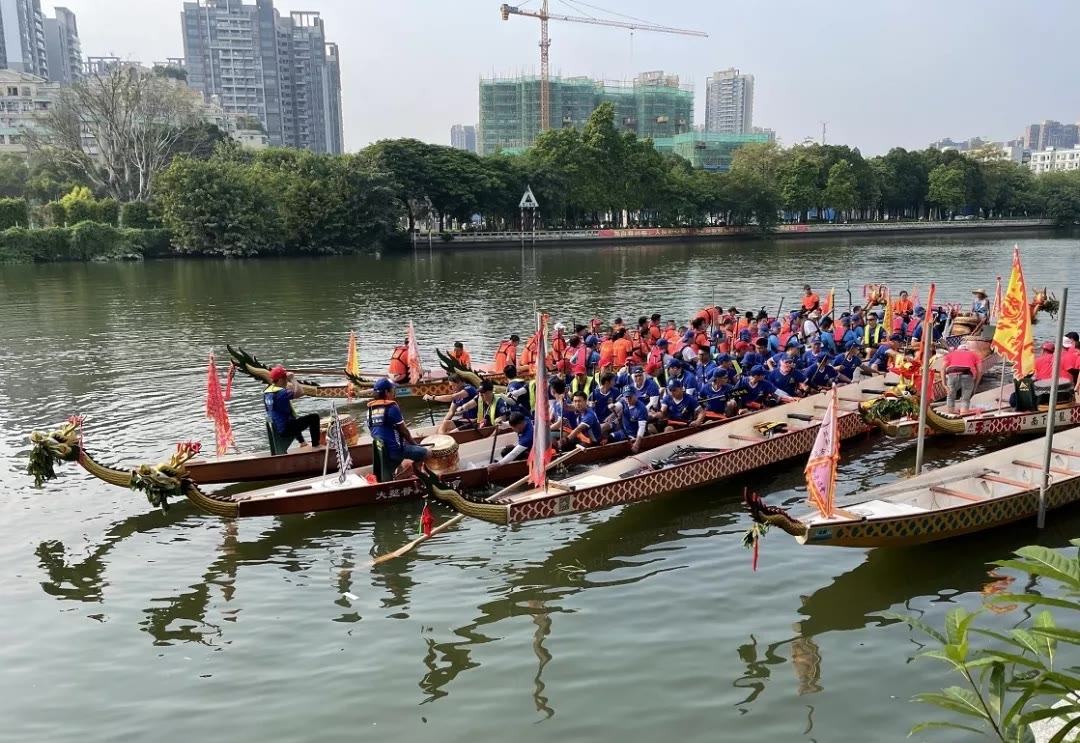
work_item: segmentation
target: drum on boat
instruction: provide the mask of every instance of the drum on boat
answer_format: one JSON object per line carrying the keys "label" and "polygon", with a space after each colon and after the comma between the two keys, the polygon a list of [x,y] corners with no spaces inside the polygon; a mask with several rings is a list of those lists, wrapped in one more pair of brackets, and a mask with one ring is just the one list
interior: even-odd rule
{"label": "drum on boat", "polygon": [[459,469],[459,444],[449,435],[435,435],[427,438],[423,441],[423,446],[430,447],[431,452],[425,463],[431,471],[441,473],[452,472]]}
{"label": "drum on boat", "polygon": [[[360,436],[359,426],[355,419],[350,415],[346,414],[340,414],[338,416],[343,433],[347,443],[350,447],[358,444]],[[328,416],[320,419],[320,445],[326,445],[326,434],[332,418]]]}
{"label": "drum on boat", "polygon": [[957,316],[952,323],[951,335],[956,336],[969,336],[981,322],[981,317],[973,313],[966,313]]}

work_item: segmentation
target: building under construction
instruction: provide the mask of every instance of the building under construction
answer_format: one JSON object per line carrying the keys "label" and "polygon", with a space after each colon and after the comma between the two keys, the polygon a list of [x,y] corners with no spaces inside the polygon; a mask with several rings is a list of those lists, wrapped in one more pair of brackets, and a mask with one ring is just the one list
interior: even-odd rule
{"label": "building under construction", "polygon": [[[572,127],[581,130],[590,115],[601,103],[610,102],[615,110],[615,127],[621,131],[634,131],[639,138],[667,139],[693,130],[694,96],[692,86],[680,84],[678,76],[655,71],[639,74],[632,82],[599,81],[584,77],[552,78],[550,82],[550,107],[548,128],[555,129]],[[489,155],[501,150],[515,152],[532,145],[541,131],[540,108],[540,77],[482,79],[479,88],[480,111],[478,134],[478,150],[480,155]]]}

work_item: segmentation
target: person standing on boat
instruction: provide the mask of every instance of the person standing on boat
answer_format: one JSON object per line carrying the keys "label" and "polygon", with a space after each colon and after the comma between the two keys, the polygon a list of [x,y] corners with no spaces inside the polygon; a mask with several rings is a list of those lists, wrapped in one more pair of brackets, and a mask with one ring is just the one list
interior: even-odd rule
{"label": "person standing on boat", "polygon": [[649,413],[645,405],[639,398],[637,390],[633,385],[626,385],[623,390],[622,396],[614,406],[615,425],[608,437],[611,442],[618,442],[632,440],[631,452],[636,455],[640,450],[642,440],[646,434],[649,417]]}
{"label": "person standing on boat", "polygon": [[381,447],[387,467],[381,471],[380,482],[395,477],[401,464],[407,460],[415,464],[423,462],[430,455],[430,450],[416,444],[405,422],[400,408],[395,399],[395,385],[390,379],[378,379],[373,388],[374,399],[367,403],[368,427],[371,435]]}
{"label": "person standing on boat", "polygon": [[[957,348],[951,351],[945,356],[940,373],[941,380],[947,391],[946,411],[951,414],[959,413],[963,414],[968,411],[972,394],[981,380],[981,359],[975,352],[971,351],[967,343],[961,343]],[[959,407],[956,403],[959,395]],[[1053,344],[1049,344],[1052,352]]]}
{"label": "person standing on boat", "polygon": [[304,447],[303,431],[308,431],[312,446],[318,446],[320,439],[320,416],[316,413],[311,413],[298,417],[292,404],[292,400],[304,395],[302,387],[295,379],[293,374],[279,365],[270,370],[271,383],[264,391],[264,404],[266,412],[275,430],[279,435],[288,439],[290,443],[297,441]]}
{"label": "person standing on boat", "polygon": [[[450,394],[440,395],[431,395],[427,394],[422,397],[425,402],[437,402],[451,405],[446,417],[439,425],[436,430],[436,434],[448,434],[456,431],[471,430],[476,428],[476,410],[475,405],[469,406],[471,402],[475,400],[478,394],[477,389],[462,378],[452,373],[448,378],[453,390]],[[461,417],[455,418],[455,412],[461,412]]]}
{"label": "person standing on boat", "polygon": [[508,419],[509,426],[517,435],[516,445],[507,445],[501,452],[501,458],[494,465],[501,465],[527,458],[533,446],[534,430],[533,424],[529,417],[518,411],[511,413]]}

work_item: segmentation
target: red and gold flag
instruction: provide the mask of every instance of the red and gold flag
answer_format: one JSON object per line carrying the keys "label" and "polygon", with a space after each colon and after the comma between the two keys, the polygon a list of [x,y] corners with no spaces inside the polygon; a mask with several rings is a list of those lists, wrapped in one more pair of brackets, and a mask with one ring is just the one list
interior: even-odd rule
{"label": "red and gold flag", "polygon": [[823,317],[831,313],[833,309],[834,301],[834,287],[830,289],[825,302],[820,308],[822,316]]}
{"label": "red and gold flag", "polygon": [[886,338],[894,332],[893,324],[894,318],[893,305],[891,299],[891,292],[885,289],[884,298],[885,305],[884,318],[882,324]]}
{"label": "red and gold flag", "polygon": [[[346,368],[346,372],[353,376],[359,376],[359,366],[356,339],[355,332],[350,330],[350,335]],[[347,385],[347,399],[351,400],[354,395],[354,385],[350,380]]]}
{"label": "red and gold flag", "polygon": [[216,451],[218,456],[223,456],[230,446],[234,446],[234,439],[220,383],[216,373],[216,366],[213,352],[211,350],[209,357],[207,388],[206,415],[215,422]]}
{"label": "red and gold flag", "polygon": [[836,470],[839,459],[839,439],[837,427],[837,394],[834,386],[829,404],[820,427],[808,462],[805,469],[808,493],[808,504],[818,510],[824,518],[831,518],[834,512]]}
{"label": "red and gold flag", "polygon": [[536,354],[537,359],[535,381],[536,386],[533,439],[533,448],[529,455],[529,482],[536,487],[542,487],[546,484],[547,467],[551,457],[550,438],[550,422],[545,360],[547,352],[547,330],[548,314],[539,314],[537,320],[538,324]]}
{"label": "red and gold flag", "polygon": [[991,342],[992,347],[1013,365],[1014,376],[1020,378],[1034,373],[1035,356],[1030,314],[1027,305],[1027,291],[1018,249],[1014,248],[1013,263],[1009,282],[1001,304],[1001,308],[994,336]]}
{"label": "red and gold flag", "polygon": [[410,319],[408,326],[407,337],[407,347],[406,360],[409,372],[409,380],[410,384],[417,384],[423,376],[423,372],[413,324]]}

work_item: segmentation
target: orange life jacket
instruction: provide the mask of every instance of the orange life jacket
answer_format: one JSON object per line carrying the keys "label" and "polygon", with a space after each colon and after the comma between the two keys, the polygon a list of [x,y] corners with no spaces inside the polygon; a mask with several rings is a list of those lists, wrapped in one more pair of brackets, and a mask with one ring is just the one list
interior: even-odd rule
{"label": "orange life jacket", "polygon": [[530,370],[535,363],[536,349],[536,340],[535,336],[529,342],[523,350],[518,365],[519,372],[523,370]]}
{"label": "orange life jacket", "polygon": [[394,348],[388,367],[388,376],[394,381],[398,381],[408,376],[408,367],[407,360],[408,346],[399,346]]}
{"label": "orange life jacket", "polygon": [[506,366],[511,365],[516,365],[516,347],[508,340],[500,343],[494,357],[494,367],[496,373],[501,374]]}
{"label": "orange life jacket", "polygon": [[599,347],[600,359],[599,364],[601,368],[605,368],[613,364],[615,356],[614,348],[615,342],[609,338],[602,341]]}
{"label": "orange life jacket", "polygon": [[456,349],[451,351],[451,357],[455,359],[461,365],[466,368],[471,368],[471,356],[466,350],[457,351]]}
{"label": "orange life jacket", "polygon": [[711,349],[711,344],[707,334],[702,331],[697,331],[692,341],[692,345],[696,351],[700,351],[702,349]]}

